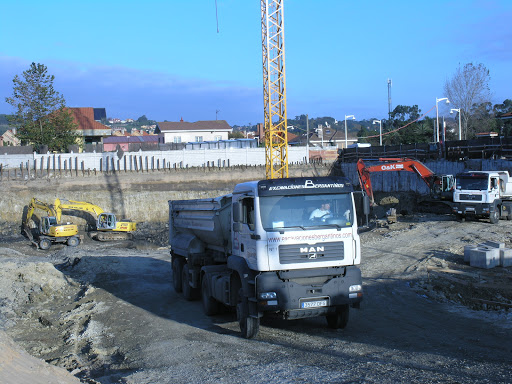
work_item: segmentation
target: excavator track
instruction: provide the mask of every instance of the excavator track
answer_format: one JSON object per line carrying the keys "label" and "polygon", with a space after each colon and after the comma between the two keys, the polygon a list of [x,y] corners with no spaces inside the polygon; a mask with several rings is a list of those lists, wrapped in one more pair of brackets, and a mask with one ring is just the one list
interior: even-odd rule
{"label": "excavator track", "polygon": [[91,232],[90,235],[93,238],[99,241],[111,241],[130,240],[132,239],[132,235],[131,233],[119,232]]}

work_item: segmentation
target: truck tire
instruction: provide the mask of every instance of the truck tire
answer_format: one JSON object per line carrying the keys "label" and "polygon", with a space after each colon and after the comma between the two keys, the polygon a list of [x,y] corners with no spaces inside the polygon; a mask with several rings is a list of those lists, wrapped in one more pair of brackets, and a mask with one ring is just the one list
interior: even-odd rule
{"label": "truck tire", "polygon": [[184,298],[189,301],[197,300],[199,297],[199,289],[191,287],[190,285],[190,281],[189,268],[188,264],[185,264],[182,269],[182,290]]}
{"label": "truck tire", "polygon": [[348,322],[349,318],[349,304],[343,305],[336,308],[336,312],[331,314],[326,315],[327,324],[329,328],[336,329],[341,329],[345,328]]}
{"label": "truck tire", "polygon": [[176,293],[181,293],[182,291],[182,271],[184,263],[183,259],[180,257],[173,257],[172,266],[172,270],[173,286]]}
{"label": "truck tire", "polygon": [[249,305],[248,300],[245,296],[241,288],[238,293],[238,301],[236,311],[242,337],[246,339],[251,339],[258,335],[260,322],[259,318],[254,318],[249,316]]}
{"label": "truck tire", "polygon": [[39,241],[39,245],[40,249],[45,250],[49,249],[51,246],[51,241],[49,240],[50,239],[44,238]]}
{"label": "truck tire", "polygon": [[499,207],[495,207],[497,208],[492,212],[490,212],[490,214],[489,219],[491,224],[497,224],[499,221],[500,216],[499,209],[500,211]]}
{"label": "truck tire", "polygon": [[203,277],[201,288],[201,294],[203,306],[204,311],[207,316],[211,316],[215,315],[219,313],[219,303],[211,296],[207,278]]}
{"label": "truck tire", "polygon": [[78,246],[80,243],[80,239],[74,235],[67,240],[67,245],[73,247]]}

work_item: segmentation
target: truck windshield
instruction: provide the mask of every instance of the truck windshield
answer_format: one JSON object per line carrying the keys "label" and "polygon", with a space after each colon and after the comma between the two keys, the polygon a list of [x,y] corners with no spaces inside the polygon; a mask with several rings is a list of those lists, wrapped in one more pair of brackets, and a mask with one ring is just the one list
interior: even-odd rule
{"label": "truck windshield", "polygon": [[265,230],[270,231],[277,229],[292,228],[303,228],[317,226],[332,226],[347,227],[353,224],[354,217],[351,193],[345,194],[307,195],[279,196],[264,196],[260,197],[260,207],[262,224]]}
{"label": "truck windshield", "polygon": [[487,174],[483,176],[458,176],[456,182],[457,186],[455,187],[460,190],[488,190],[488,179]]}

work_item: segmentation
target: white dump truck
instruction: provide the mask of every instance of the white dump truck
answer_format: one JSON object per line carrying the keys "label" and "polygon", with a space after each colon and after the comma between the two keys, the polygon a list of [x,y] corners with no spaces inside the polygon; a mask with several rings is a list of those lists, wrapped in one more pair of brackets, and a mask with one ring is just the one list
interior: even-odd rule
{"label": "white dump truck", "polygon": [[[257,335],[261,316],[275,316],[286,319],[297,319],[324,315],[330,328],[342,328],[346,326],[350,307],[358,308],[363,298],[361,272],[357,265],[361,262],[360,244],[354,199],[356,193],[348,179],[336,177],[290,178],[247,182],[236,185],[232,194],[207,199],[169,200],[169,240],[171,251],[174,290],[184,295],[187,300],[202,299],[204,310],[207,315],[215,315],[222,307],[235,308],[243,338],[251,338]],[[358,199],[368,214],[369,198]]]}
{"label": "white dump truck", "polygon": [[492,224],[498,223],[500,218],[512,219],[512,181],[509,175],[508,171],[472,171],[456,174],[456,188],[453,195],[453,203],[452,207],[453,211],[460,220],[464,220],[468,217],[483,218],[488,218]]}

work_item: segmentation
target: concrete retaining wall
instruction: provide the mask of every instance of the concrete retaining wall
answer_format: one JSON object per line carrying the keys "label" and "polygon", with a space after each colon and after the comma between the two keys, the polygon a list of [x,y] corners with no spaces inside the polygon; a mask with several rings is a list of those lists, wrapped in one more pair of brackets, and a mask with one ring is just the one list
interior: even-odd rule
{"label": "concrete retaining wall", "polygon": [[[168,200],[214,197],[232,192],[234,186],[240,182],[265,178],[265,166],[238,167],[209,169],[203,168],[181,169],[167,172],[101,174],[84,178],[51,178],[20,180],[0,183],[2,195],[0,202],[0,233],[6,233],[6,228],[11,231],[18,231],[21,224],[23,210],[33,196],[47,203],[53,203],[56,198],[91,202],[100,206],[106,211],[115,212],[120,218],[128,218],[138,222],[161,223],[165,224],[168,220]],[[311,165],[289,166],[289,177],[328,175],[331,169],[330,165],[312,164]],[[63,218],[85,227],[86,221],[76,217],[65,217]],[[45,215],[40,211],[38,216]]]}

